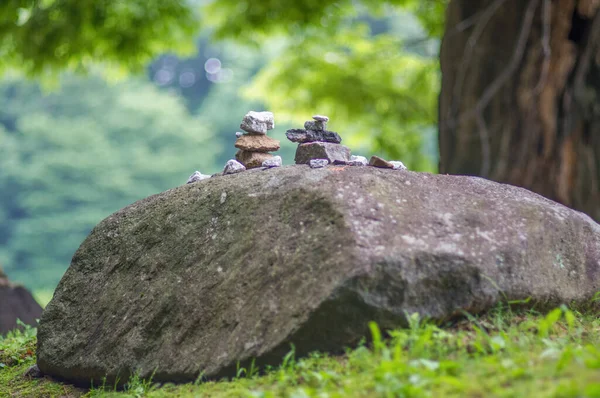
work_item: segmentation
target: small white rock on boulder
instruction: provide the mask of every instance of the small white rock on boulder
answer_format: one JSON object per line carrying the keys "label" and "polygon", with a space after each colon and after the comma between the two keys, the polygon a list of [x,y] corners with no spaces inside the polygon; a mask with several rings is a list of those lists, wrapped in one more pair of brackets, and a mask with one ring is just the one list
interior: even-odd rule
{"label": "small white rock on boulder", "polygon": [[223,173],[226,174],[233,174],[241,172],[246,170],[246,167],[241,163],[236,160],[232,159],[231,159],[225,165]]}
{"label": "small white rock on boulder", "polygon": [[407,170],[407,167],[402,163],[404,162],[398,161],[388,161],[393,165],[393,169],[396,170]]}
{"label": "small white rock on boulder", "polygon": [[262,163],[262,167],[270,168],[277,167],[281,167],[282,165],[282,160],[281,156],[274,156],[274,157],[267,159]]}
{"label": "small white rock on boulder", "polygon": [[193,183],[199,181],[210,178],[212,176],[208,175],[205,175],[198,171],[196,171],[188,178],[187,183],[188,184]]}
{"label": "small white rock on boulder", "polygon": [[349,162],[347,162],[348,165],[353,166],[366,166],[370,163],[366,157],[357,155],[351,155]]}

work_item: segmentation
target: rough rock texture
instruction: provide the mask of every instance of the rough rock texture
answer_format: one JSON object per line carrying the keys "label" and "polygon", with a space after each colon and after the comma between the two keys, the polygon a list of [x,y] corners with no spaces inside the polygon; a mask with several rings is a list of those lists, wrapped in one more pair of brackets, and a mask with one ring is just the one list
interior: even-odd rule
{"label": "rough rock texture", "polygon": [[240,150],[235,155],[236,159],[241,163],[248,169],[262,167],[263,162],[274,157],[272,154],[265,153],[259,152],[251,152]]}
{"label": "rough rock texture", "polygon": [[290,141],[298,143],[317,142],[329,142],[339,144],[342,140],[338,133],[331,131],[318,131],[299,129],[291,129],[286,131],[286,136]]}
{"label": "rough rock texture", "polygon": [[265,152],[278,151],[280,148],[280,141],[274,139],[265,135],[243,135],[236,140],[235,145],[236,148],[247,151],[261,152]]}
{"label": "rough rock texture", "polygon": [[256,134],[266,134],[268,130],[273,129],[275,125],[274,122],[274,116],[272,112],[261,112],[249,111],[244,117],[240,126],[240,128],[249,133]]}
{"label": "rough rock texture", "polygon": [[311,159],[309,163],[309,166],[312,168],[321,168],[325,167],[329,164],[329,160],[325,159]]}
{"label": "rough rock texture", "polygon": [[42,308],[35,300],[31,294],[24,287],[10,283],[0,267],[0,335],[4,334],[9,331],[17,328],[17,318],[26,324],[36,326],[37,324],[36,320],[40,318],[42,314]]}
{"label": "rough rock texture", "polygon": [[338,144],[323,142],[311,142],[298,145],[295,156],[295,164],[308,164],[311,159],[327,159],[331,163],[337,160],[349,161],[350,155],[351,153],[348,147]]}
{"label": "rough rock texture", "polygon": [[314,350],[339,352],[368,335],[368,321],[377,321],[383,329],[405,325],[405,311],[442,319],[464,311],[477,312],[490,308],[502,300],[530,299],[540,307],[589,300],[600,288],[600,226],[586,216],[523,189],[472,177],[425,174],[367,167],[337,166],[314,170],[302,165],[216,177],[196,184],[185,185],[132,204],[102,221],[81,245],[43,315],[38,334],[38,366],[43,373],[82,383],[118,375],[123,379],[136,370],[146,377],[155,372],[153,381],[194,381],[200,372],[211,379],[235,374],[236,364],[247,367],[253,357],[257,365],[278,364],[294,343],[298,356]]}

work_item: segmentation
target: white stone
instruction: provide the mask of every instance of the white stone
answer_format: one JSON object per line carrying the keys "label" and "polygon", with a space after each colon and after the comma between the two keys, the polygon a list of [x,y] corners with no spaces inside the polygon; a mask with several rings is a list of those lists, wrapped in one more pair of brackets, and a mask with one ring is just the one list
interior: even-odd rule
{"label": "white stone", "polygon": [[407,167],[400,161],[388,161],[394,166],[393,169],[396,170],[407,170]]}
{"label": "white stone", "polygon": [[347,164],[351,166],[367,166],[368,164],[368,159],[365,157],[363,156],[353,155],[350,158],[350,160]]}
{"label": "white stone", "polygon": [[324,122],[328,122],[329,121],[329,117],[328,116],[320,115],[314,115],[312,118],[316,121]]}
{"label": "white stone", "polygon": [[329,164],[329,160],[327,159],[311,159],[309,162],[309,166],[312,168],[322,168],[328,165]]}
{"label": "white stone", "polygon": [[188,184],[193,183],[199,181],[210,178],[212,176],[208,175],[203,175],[201,172],[197,171],[196,171],[188,178],[187,183]]}
{"label": "white stone", "polygon": [[282,160],[281,156],[274,156],[274,157],[267,159],[262,163],[262,167],[272,168],[275,167],[281,167],[282,165]]}
{"label": "white stone", "polygon": [[236,132],[235,134],[237,139],[238,138],[239,138],[244,135],[242,132]]}
{"label": "white stone", "polygon": [[275,127],[274,120],[274,116],[272,112],[260,112],[250,111],[245,115],[241,124],[240,128],[249,133],[258,134],[266,134],[267,130],[271,130]]}
{"label": "white stone", "polygon": [[225,165],[223,173],[226,174],[232,174],[244,171],[246,170],[246,167],[242,164],[236,160],[232,159],[231,159]]}

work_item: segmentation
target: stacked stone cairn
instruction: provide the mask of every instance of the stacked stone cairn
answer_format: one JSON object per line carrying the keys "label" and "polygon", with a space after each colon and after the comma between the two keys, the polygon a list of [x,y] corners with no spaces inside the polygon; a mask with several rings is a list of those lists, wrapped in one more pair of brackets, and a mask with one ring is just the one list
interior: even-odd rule
{"label": "stacked stone cairn", "polygon": [[235,156],[237,161],[242,164],[247,169],[262,167],[274,167],[281,166],[281,158],[268,153],[281,149],[279,141],[267,136],[267,131],[274,129],[274,117],[272,112],[258,112],[250,111],[244,116],[240,128],[246,133],[236,133],[237,139],[234,147],[239,149]]}
{"label": "stacked stone cairn", "polygon": [[299,144],[295,156],[295,164],[307,164],[314,168],[320,168],[330,164],[348,164],[351,159],[351,152],[349,148],[341,144],[342,139],[338,133],[327,130],[327,124],[329,120],[328,116],[314,115],[312,121],[305,122],[304,129],[292,129],[287,131],[286,135],[289,140]]}

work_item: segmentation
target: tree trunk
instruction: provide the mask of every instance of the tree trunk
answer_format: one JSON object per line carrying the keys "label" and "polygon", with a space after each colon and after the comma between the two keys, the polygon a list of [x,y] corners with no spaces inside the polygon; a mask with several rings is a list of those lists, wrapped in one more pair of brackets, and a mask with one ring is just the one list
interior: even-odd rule
{"label": "tree trunk", "polygon": [[600,0],[451,0],[447,12],[447,27],[441,50],[442,88],[440,99],[440,173],[476,175],[524,187],[600,219]]}

